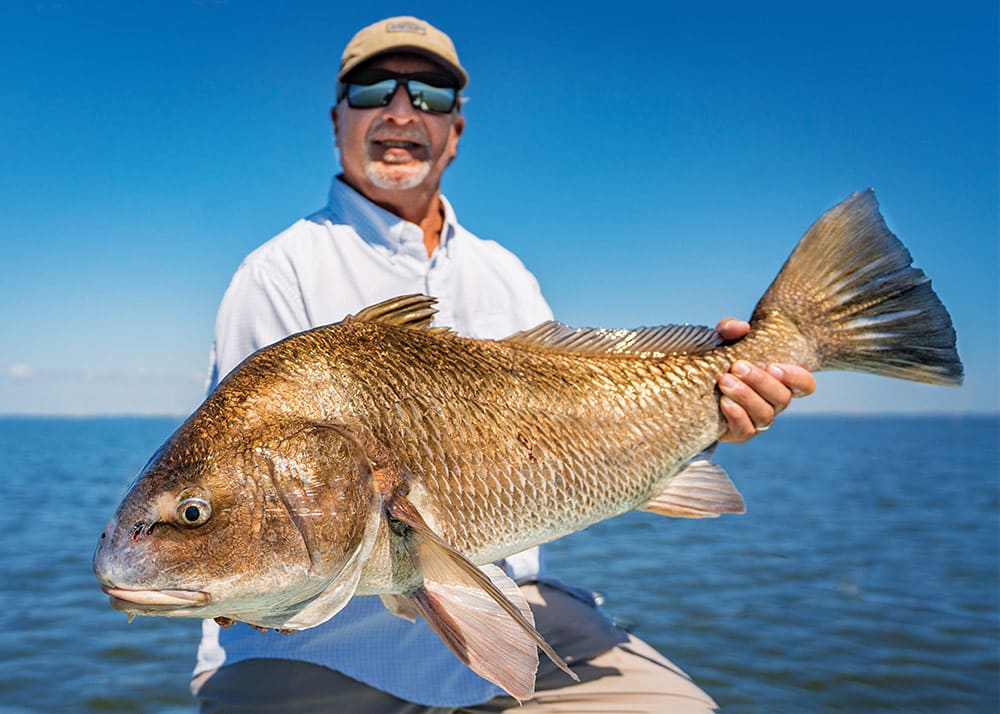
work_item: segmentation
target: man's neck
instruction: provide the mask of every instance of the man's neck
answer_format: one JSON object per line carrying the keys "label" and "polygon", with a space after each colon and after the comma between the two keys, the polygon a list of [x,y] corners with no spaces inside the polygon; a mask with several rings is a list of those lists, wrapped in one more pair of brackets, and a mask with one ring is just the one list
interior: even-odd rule
{"label": "man's neck", "polygon": [[444,207],[437,189],[428,195],[419,188],[403,191],[381,192],[389,196],[389,200],[379,200],[382,196],[372,197],[373,202],[407,221],[417,224],[423,230],[423,241],[429,257],[439,245],[444,222]]}
{"label": "man's neck", "polygon": [[444,206],[440,199],[440,194],[435,194],[433,205],[418,224],[421,228],[423,232],[423,242],[428,256],[431,256],[440,243],[444,222]]}
{"label": "man's neck", "polygon": [[435,187],[431,190],[419,188],[402,191],[379,190],[372,195],[367,195],[359,191],[375,204],[407,221],[419,225],[423,232],[423,242],[428,256],[432,255],[434,251],[440,243],[444,222],[444,208],[438,188]]}

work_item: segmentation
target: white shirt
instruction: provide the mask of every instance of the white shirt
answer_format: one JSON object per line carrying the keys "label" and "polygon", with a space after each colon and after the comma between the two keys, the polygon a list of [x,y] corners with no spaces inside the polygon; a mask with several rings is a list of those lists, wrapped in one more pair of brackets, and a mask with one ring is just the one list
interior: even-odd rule
{"label": "white shirt", "polygon": [[[439,247],[428,258],[421,229],[372,203],[339,180],[334,178],[327,207],[298,222],[252,252],[238,268],[220,304],[211,359],[210,388],[252,352],[296,332],[339,321],[367,306],[401,294],[424,293],[438,298],[436,324],[453,327],[459,334],[480,338],[500,338],[553,318],[536,280],[518,258],[495,242],[479,239],[459,225],[451,205],[444,199],[445,218]],[[343,610],[321,626],[291,634],[261,633],[241,623],[223,631],[212,620],[205,620],[194,674],[245,659],[263,657],[300,660],[326,666],[400,698],[430,706],[453,707],[483,703],[504,691],[471,671],[454,656],[421,618],[414,624],[389,613],[376,596],[354,597]],[[521,582],[537,577],[541,566],[538,547],[507,559],[508,573]]]}

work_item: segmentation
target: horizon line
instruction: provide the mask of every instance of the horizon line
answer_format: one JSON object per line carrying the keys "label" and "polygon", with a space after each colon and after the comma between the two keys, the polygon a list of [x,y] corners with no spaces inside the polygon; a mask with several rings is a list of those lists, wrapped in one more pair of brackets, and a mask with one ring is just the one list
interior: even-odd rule
{"label": "horizon line", "polygon": [[[781,418],[842,417],[920,418],[1000,417],[1000,410],[979,410],[973,409],[961,411],[891,411],[881,412],[859,411],[825,411],[785,412]],[[24,418],[29,419],[105,419],[138,418],[161,419],[185,419],[194,412],[105,412],[0,412],[0,419]]]}

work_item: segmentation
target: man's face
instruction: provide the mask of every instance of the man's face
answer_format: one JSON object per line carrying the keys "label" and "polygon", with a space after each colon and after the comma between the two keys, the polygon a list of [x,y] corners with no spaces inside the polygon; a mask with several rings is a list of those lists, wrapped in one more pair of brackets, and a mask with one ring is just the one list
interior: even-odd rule
{"label": "man's face", "polygon": [[[345,98],[333,109],[332,113],[342,169],[348,183],[370,198],[391,198],[391,192],[404,191],[418,187],[436,189],[447,166],[457,152],[458,141],[464,126],[464,118],[456,112],[443,114],[426,112],[413,107],[404,87],[399,87],[387,106],[365,109],[351,108]],[[443,69],[432,61],[416,55],[394,54],[375,59],[365,67],[404,73],[427,72],[444,73]]]}

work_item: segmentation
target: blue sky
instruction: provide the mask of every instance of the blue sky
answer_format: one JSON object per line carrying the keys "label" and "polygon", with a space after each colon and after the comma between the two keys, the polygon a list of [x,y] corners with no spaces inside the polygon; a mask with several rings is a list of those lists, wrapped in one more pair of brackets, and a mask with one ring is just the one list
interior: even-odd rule
{"label": "blue sky", "polygon": [[559,319],[575,325],[629,326],[679,322],[714,323],[724,315],[746,316],[802,232],[825,210],[853,191],[874,186],[890,226],[905,242],[953,315],[968,376],[962,389],[936,388],[859,375],[820,374],[818,394],[795,404],[795,412],[996,412],[998,408],[998,189],[997,10],[995,2],[738,2],[597,4],[480,3],[24,2],[0,9],[0,208],[2,339],[0,343],[0,413],[188,413],[201,399],[215,309],[241,257],[297,218],[320,207],[337,164],[328,117],[340,52],[355,30],[384,16],[415,13],[451,33],[470,76],[467,132],[443,186],[464,225],[513,249],[537,275]]}

